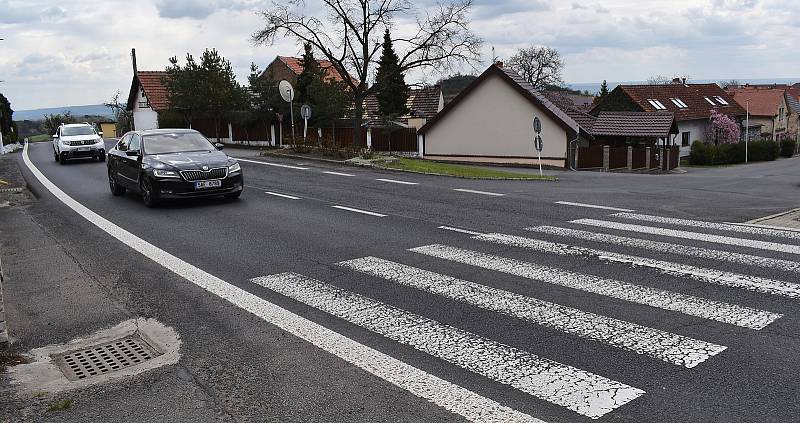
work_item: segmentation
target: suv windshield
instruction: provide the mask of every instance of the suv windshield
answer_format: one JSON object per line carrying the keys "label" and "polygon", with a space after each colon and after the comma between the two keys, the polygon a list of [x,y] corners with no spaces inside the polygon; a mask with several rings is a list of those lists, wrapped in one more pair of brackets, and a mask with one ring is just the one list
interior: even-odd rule
{"label": "suv windshield", "polygon": [[211,151],[216,149],[207,139],[198,133],[174,133],[170,134],[164,134],[148,135],[144,137],[143,149],[145,154],[161,154],[196,151]]}
{"label": "suv windshield", "polygon": [[66,126],[62,128],[61,135],[64,136],[69,136],[90,135],[94,135],[95,133],[94,129],[90,126],[80,126],[70,127]]}

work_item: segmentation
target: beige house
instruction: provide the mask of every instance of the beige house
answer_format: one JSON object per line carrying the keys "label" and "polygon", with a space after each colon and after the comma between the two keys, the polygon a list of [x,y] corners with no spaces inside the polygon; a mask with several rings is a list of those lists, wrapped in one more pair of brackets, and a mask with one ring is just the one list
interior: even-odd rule
{"label": "beige house", "polygon": [[757,135],[750,134],[750,138],[761,138],[777,140],[784,138],[798,139],[800,132],[800,113],[798,101],[792,97],[790,92],[784,88],[767,88],[747,86],[729,87],[728,90],[742,107],[749,110],[749,119],[751,127],[760,125],[761,129]]}
{"label": "beige house", "polygon": [[418,150],[421,157],[435,160],[508,164],[536,164],[538,156],[534,144],[533,119],[538,116],[542,124],[543,150],[541,154],[543,164],[565,168],[568,146],[582,132],[579,124],[531,86],[512,70],[504,68],[502,63],[498,62],[490,67],[418,131]]}

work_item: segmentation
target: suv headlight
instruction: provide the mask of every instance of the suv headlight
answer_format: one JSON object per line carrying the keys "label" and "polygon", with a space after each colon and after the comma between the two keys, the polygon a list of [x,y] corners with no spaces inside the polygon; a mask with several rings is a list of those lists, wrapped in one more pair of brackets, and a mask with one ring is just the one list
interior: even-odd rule
{"label": "suv headlight", "polygon": [[239,163],[237,162],[229,166],[228,167],[228,173],[231,174],[237,173],[241,171],[241,168]]}
{"label": "suv headlight", "polygon": [[180,175],[175,171],[160,169],[155,169],[153,172],[156,177],[165,178],[180,178]]}

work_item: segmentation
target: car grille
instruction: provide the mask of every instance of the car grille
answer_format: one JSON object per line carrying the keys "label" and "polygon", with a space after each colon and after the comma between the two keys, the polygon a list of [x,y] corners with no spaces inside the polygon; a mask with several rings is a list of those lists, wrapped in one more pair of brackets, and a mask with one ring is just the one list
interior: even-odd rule
{"label": "car grille", "polygon": [[69,140],[68,145],[72,146],[91,145],[95,144],[96,141],[92,140],[85,140],[81,141],[79,140],[77,141],[70,141]]}
{"label": "car grille", "polygon": [[210,180],[215,179],[224,179],[227,175],[227,168],[223,167],[224,168],[217,168],[211,169],[207,171],[200,170],[196,170],[180,171],[181,176],[186,180],[189,181]]}

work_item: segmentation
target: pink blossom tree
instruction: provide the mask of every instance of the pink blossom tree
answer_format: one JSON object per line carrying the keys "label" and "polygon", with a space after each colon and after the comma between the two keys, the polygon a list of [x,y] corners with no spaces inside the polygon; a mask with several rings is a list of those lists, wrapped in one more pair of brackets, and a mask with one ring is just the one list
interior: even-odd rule
{"label": "pink blossom tree", "polygon": [[739,142],[741,132],[738,124],[728,116],[712,109],[708,125],[706,126],[705,135],[705,139],[707,143],[713,141],[715,145],[724,144],[733,144]]}

